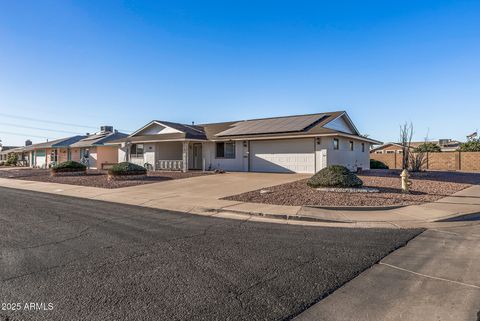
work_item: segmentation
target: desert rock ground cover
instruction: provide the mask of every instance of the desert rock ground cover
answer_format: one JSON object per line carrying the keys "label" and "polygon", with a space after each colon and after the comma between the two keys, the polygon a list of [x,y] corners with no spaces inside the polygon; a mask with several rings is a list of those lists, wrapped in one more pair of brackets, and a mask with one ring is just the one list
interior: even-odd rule
{"label": "desert rock ground cover", "polygon": [[0,178],[8,178],[32,181],[47,182],[76,185],[85,186],[105,188],[118,188],[153,183],[175,179],[179,179],[212,174],[207,172],[193,171],[185,173],[181,172],[153,171],[148,173],[147,177],[139,179],[126,181],[118,180],[113,181],[107,179],[107,171],[99,170],[88,170],[86,175],[82,176],[64,177],[50,177],[50,170],[44,169],[10,169],[12,170],[0,171]]}
{"label": "desert rock ground cover", "polygon": [[446,172],[424,172],[411,174],[412,185],[410,194],[404,194],[401,190],[400,172],[396,170],[369,170],[357,176],[364,182],[363,187],[379,189],[379,193],[341,193],[320,191],[310,187],[306,184],[307,180],[301,180],[268,188],[269,193],[262,193],[258,190],[228,197],[225,199],[238,201],[270,204],[300,206],[306,205],[323,206],[375,206],[398,205],[410,205],[436,201],[475,184],[480,184],[480,173]]}

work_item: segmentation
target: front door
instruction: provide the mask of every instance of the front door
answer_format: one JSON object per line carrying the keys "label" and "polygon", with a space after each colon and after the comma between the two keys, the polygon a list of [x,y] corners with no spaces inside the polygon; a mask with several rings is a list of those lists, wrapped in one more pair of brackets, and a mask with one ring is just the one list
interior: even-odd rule
{"label": "front door", "polygon": [[202,169],[202,144],[198,144],[193,144],[193,169]]}

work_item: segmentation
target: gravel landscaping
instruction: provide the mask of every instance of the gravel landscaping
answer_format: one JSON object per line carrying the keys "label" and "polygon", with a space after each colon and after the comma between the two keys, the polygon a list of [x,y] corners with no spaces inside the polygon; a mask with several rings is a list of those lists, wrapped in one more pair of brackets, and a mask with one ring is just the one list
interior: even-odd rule
{"label": "gravel landscaping", "polygon": [[378,193],[342,193],[330,191],[321,191],[307,186],[306,179],[271,187],[266,189],[253,191],[228,197],[223,199],[238,201],[281,205],[302,206],[308,205],[317,206],[377,206],[400,205],[411,205],[432,202],[464,189],[475,184],[480,184],[480,173],[444,172],[436,171],[416,173],[411,174],[412,185],[410,194],[403,194],[401,190],[400,171],[394,170],[369,170],[357,176],[364,182],[364,188],[379,189]]}
{"label": "gravel landscaping", "polygon": [[50,176],[50,170],[46,169],[12,169],[7,171],[0,171],[0,178],[20,179],[21,180],[45,182],[85,186],[105,188],[111,189],[152,183],[176,179],[180,179],[205,175],[211,175],[214,173],[206,172],[201,172],[193,171],[185,173],[181,172],[153,171],[148,173],[147,177],[138,179],[122,180],[107,180],[107,171],[101,170],[88,170],[86,176],[58,176],[54,177]]}

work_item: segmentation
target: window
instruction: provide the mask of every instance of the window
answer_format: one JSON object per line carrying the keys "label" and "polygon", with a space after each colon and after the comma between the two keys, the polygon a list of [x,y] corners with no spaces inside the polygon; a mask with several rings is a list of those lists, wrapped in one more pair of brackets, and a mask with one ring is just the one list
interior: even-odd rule
{"label": "window", "polygon": [[396,152],[392,150],[387,150],[386,153],[389,154],[393,154]]}
{"label": "window", "polygon": [[381,150],[377,151],[374,152],[377,154],[383,154],[383,151]]}
{"label": "window", "polygon": [[354,149],[354,142],[353,141],[349,141],[349,145],[350,151],[353,151]]}
{"label": "window", "polygon": [[138,157],[142,158],[144,153],[144,145],[142,144],[132,144],[130,150],[130,156],[133,157]]}
{"label": "window", "polygon": [[80,150],[80,159],[88,159],[89,157],[89,149],[87,148],[83,148],[81,149]]}
{"label": "window", "polygon": [[334,150],[338,150],[339,148],[339,139],[335,138],[333,140],[333,148]]}
{"label": "window", "polygon": [[58,151],[57,149],[53,149],[52,151],[51,149],[51,162],[55,162],[55,164],[58,160]]}
{"label": "window", "polygon": [[219,142],[217,143],[216,144],[216,158],[235,158],[235,142]]}
{"label": "window", "polygon": [[365,152],[365,143],[362,143],[361,146],[362,148],[362,152]]}

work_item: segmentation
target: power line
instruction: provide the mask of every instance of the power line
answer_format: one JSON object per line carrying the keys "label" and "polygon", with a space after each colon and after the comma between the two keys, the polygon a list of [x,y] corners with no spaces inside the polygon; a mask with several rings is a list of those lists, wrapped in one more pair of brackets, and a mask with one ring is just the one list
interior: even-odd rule
{"label": "power line", "polygon": [[81,133],[68,131],[62,130],[58,130],[42,128],[29,126],[13,124],[0,122],[0,125],[11,126],[19,127],[23,128],[39,130],[43,131],[56,132],[72,134],[78,135],[82,135]]}
{"label": "power line", "polygon": [[6,134],[11,135],[22,136],[27,138],[32,137],[46,139],[51,139],[51,137],[43,136],[33,135],[22,133],[9,132],[5,131],[0,131],[1,134]]}
{"label": "power line", "polygon": [[71,123],[67,123],[49,120],[39,119],[29,117],[19,116],[2,113],[0,113],[0,116],[25,120],[33,121],[38,122],[49,123],[53,124],[69,126],[85,128],[93,129],[97,129],[97,127],[81,125]]}
{"label": "power line", "polygon": [[[2,113],[0,113],[0,116],[17,119],[37,122],[48,123],[52,124],[59,125],[74,127],[81,128],[94,129],[98,130],[99,128],[98,127],[82,125],[71,123],[62,122],[50,120],[21,116],[14,115]],[[118,129],[120,131],[129,132],[133,132],[132,130]]]}

